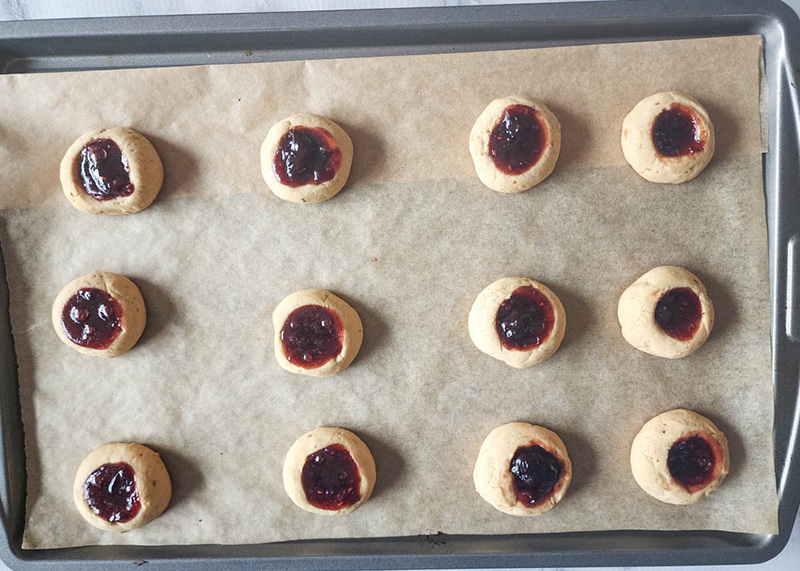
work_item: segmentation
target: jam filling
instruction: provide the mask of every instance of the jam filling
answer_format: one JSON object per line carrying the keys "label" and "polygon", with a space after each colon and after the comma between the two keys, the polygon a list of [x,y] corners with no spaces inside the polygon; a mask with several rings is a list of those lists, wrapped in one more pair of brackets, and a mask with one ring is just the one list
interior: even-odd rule
{"label": "jam filling", "polygon": [[323,449],[318,450],[307,457],[302,470],[301,480],[306,497],[310,504],[320,509],[334,511],[351,506],[360,500],[360,485],[361,479],[358,468],[349,451],[343,446],[339,444],[332,444]]}
{"label": "jam filling", "polygon": [[561,462],[552,454],[539,445],[518,448],[510,464],[510,471],[513,476],[513,483],[517,496],[517,500],[527,506],[533,506],[548,497],[552,492],[558,483],[562,470]]}
{"label": "jam filling", "polygon": [[509,175],[519,175],[531,168],[541,158],[547,142],[547,130],[532,107],[517,104],[507,107],[500,121],[491,133],[489,141],[489,153],[496,167],[502,172]]}
{"label": "jam filling", "polygon": [[654,315],[655,321],[662,331],[674,339],[681,341],[686,341],[692,338],[699,328],[702,316],[702,309],[700,300],[696,293],[690,288],[683,287],[681,288],[674,288],[666,292],[657,303]]}
{"label": "jam filling", "polygon": [[702,436],[693,435],[686,438],[676,441],[669,450],[667,462],[668,469],[673,479],[691,493],[695,492],[707,486],[715,476],[716,456],[712,447]]}
{"label": "jam filling", "polygon": [[507,349],[526,351],[537,347],[548,338],[553,328],[554,320],[554,314],[552,304],[542,292],[531,286],[521,286],[514,291],[509,298],[502,302],[496,314],[496,330],[502,345]]}
{"label": "jam filling", "polygon": [[105,291],[94,288],[85,288],[77,291],[75,295],[66,302],[62,311],[62,327],[68,338],[75,344],[93,349],[105,349],[109,347],[121,332],[120,320],[122,315],[122,310],[118,303]]}
{"label": "jam filling", "polygon": [[286,186],[297,187],[309,184],[319,184],[332,180],[338,170],[341,163],[341,153],[329,131],[320,127],[312,128],[297,126],[289,129],[280,141],[273,162],[273,169],[279,181]]}
{"label": "jam filling", "polygon": [[138,513],[141,507],[134,470],[128,463],[114,463],[101,465],[87,477],[83,486],[85,500],[92,512],[110,523],[124,523],[134,518]]}
{"label": "jam filling", "polygon": [[95,139],[81,149],[79,169],[80,176],[84,190],[96,200],[103,201],[131,195],[134,191],[134,186],[130,179],[130,173],[127,159],[117,144],[112,139]]}
{"label": "jam filling", "polygon": [[701,152],[705,146],[702,134],[702,130],[696,115],[690,108],[680,104],[674,104],[657,115],[653,125],[652,137],[655,148],[660,155],[666,157],[678,157]]}
{"label": "jam filling", "polygon": [[290,363],[309,369],[319,367],[340,354],[342,350],[343,327],[340,318],[334,312],[320,305],[305,305],[294,310],[286,319],[280,334],[284,354]]}

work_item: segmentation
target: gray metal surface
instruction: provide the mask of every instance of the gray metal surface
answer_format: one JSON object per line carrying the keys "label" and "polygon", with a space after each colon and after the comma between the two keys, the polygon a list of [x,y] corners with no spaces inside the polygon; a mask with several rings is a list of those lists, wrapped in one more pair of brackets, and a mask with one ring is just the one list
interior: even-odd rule
{"label": "gray metal surface", "polygon": [[432,9],[129,18],[48,21],[0,22],[0,72],[12,73],[342,57],[486,50],[759,33],[764,37],[766,70],[769,87],[769,151],[764,160],[772,298],[773,379],[775,388],[775,456],[780,498],[780,535],[771,536],[709,532],[614,531],[514,536],[425,536],[386,539],[302,541],[260,545],[138,546],[107,546],[35,551],[20,550],[25,504],[25,464],[16,367],[7,308],[8,294],[5,280],[0,281],[0,511],[4,532],[0,556],[13,569],[101,569],[146,562],[148,568],[175,569],[310,569],[447,568],[752,563],[770,559],[786,545],[800,501],[800,460],[798,382],[800,375],[800,182],[800,105],[796,88],[796,67],[800,61],[800,21],[792,10],[775,0],[712,0],[702,3],[680,1],[609,2]]}

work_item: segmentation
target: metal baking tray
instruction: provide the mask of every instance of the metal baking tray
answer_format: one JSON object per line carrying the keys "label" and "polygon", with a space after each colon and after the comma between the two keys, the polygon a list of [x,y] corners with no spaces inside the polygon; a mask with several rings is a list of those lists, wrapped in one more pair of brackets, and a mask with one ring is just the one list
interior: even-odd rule
{"label": "metal baking tray", "polygon": [[645,531],[586,532],[497,536],[457,536],[447,535],[347,540],[316,540],[253,545],[138,546],[98,546],[36,551],[20,549],[25,518],[26,471],[15,357],[8,313],[8,292],[4,274],[0,284],[0,495],[3,535],[0,558],[13,569],[96,569],[148,563],[148,569],[336,569],[614,566],[755,563],[774,557],[787,544],[800,502],[800,404],[797,397],[800,372],[800,112],[797,89],[797,67],[800,63],[800,20],[790,8],[776,0],[672,0],[417,9],[0,22],[0,73],[23,73],[80,70],[490,50],[750,34],[762,34],[769,93],[769,152],[763,157],[770,254],[772,373],[775,390],[774,448],[780,506],[780,534],[775,536],[705,531],[667,532]]}

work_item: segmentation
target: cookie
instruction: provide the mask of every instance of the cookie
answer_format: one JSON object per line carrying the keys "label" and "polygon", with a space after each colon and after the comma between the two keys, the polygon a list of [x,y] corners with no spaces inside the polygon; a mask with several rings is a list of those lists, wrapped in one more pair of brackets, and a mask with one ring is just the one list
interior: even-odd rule
{"label": "cookie", "polygon": [[635,171],[650,182],[676,184],[691,180],[700,174],[712,159],[715,148],[714,128],[707,111],[700,103],[691,97],[677,92],[661,92],[646,98],[637,104],[623,120],[621,142],[623,153],[627,161]]}
{"label": "cookie", "polygon": [[675,266],[659,266],[644,274],[625,290],[620,298],[618,306],[618,318],[623,336],[628,343],[643,352],[666,358],[681,358],[695,352],[705,343],[711,332],[714,321],[714,308],[703,284],[696,276],[684,268]]}
{"label": "cookie", "polygon": [[135,213],[147,207],[154,201],[162,186],[164,173],[161,160],[153,145],[141,134],[129,128],[116,127],[108,129],[99,129],[84,134],[71,145],[62,160],[60,168],[60,176],[63,192],[72,205],[80,211],[91,214],[105,214],[118,215]]}
{"label": "cookie", "polygon": [[565,311],[557,295],[544,285],[527,278],[511,277],[498,280],[485,288],[476,298],[469,313],[468,325],[470,337],[477,348],[489,355],[515,368],[526,368],[545,361],[555,353],[563,340],[566,324]]}
{"label": "cookie", "polygon": [[552,173],[559,157],[561,142],[561,126],[554,114],[543,103],[521,96],[513,96],[493,100],[475,122],[470,134],[469,147],[476,172],[482,183],[493,190],[503,193],[515,193],[527,190],[540,183]]}
{"label": "cookie", "polygon": [[563,442],[555,433],[543,427],[520,422],[513,422],[494,429],[486,438],[479,452],[473,475],[476,490],[482,498],[498,510],[512,515],[525,516],[540,515],[550,510],[563,499],[571,482],[572,466]]}
{"label": "cookie", "polygon": [[95,357],[114,357],[124,354],[135,345],[145,328],[146,318],[145,304],[139,289],[131,280],[122,275],[109,272],[95,272],[75,279],[62,289],[54,301],[52,312],[52,322],[57,335],[65,344],[82,353]]}
{"label": "cookie", "polygon": [[682,505],[694,503],[716,490],[729,472],[730,460],[727,441],[724,435],[709,419],[689,410],[678,409],[660,414],[646,423],[634,439],[631,449],[630,458],[632,473],[639,486],[651,496],[665,503]]}
{"label": "cookie", "polygon": [[170,476],[158,453],[138,443],[108,443],[92,451],[79,466],[73,488],[73,498],[78,511],[91,525],[106,531],[125,532],[144,526],[163,513],[170,501],[172,492]]}
{"label": "cookie", "polygon": [[344,187],[349,177],[353,158],[353,145],[351,139],[341,127],[326,117],[310,114],[300,114],[286,118],[271,127],[261,147],[261,160],[262,176],[273,193],[285,200],[298,203],[317,203],[330,199]]}
{"label": "cookie", "polygon": [[356,311],[346,302],[329,291],[317,289],[307,289],[288,295],[273,311],[273,323],[275,334],[275,354],[279,365],[289,372],[320,377],[338,374],[348,367],[355,358],[362,344],[363,334],[362,322]]}
{"label": "cookie", "polygon": [[296,505],[305,510],[322,515],[342,515],[351,513],[369,499],[376,481],[376,466],[371,452],[361,439],[353,433],[342,428],[320,427],[298,438],[288,452],[284,462],[283,475],[284,486],[289,496]]}

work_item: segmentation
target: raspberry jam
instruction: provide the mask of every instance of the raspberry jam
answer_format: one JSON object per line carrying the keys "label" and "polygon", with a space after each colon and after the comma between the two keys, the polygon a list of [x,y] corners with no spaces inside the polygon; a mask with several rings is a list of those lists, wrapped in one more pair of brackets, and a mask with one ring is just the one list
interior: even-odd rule
{"label": "raspberry jam", "polygon": [[102,201],[131,195],[134,191],[134,186],[130,179],[130,173],[127,159],[117,144],[112,139],[95,139],[83,147],[80,154],[79,170],[81,182],[85,192],[97,200]]}
{"label": "raspberry jam", "polygon": [[680,341],[687,341],[693,337],[699,328],[702,316],[702,309],[700,300],[696,293],[690,288],[683,287],[681,288],[674,288],[666,292],[656,304],[654,316],[655,322],[664,333],[673,338]]}
{"label": "raspberry jam", "polygon": [[352,506],[361,499],[360,486],[361,478],[357,465],[348,450],[340,444],[332,444],[323,449],[318,450],[307,457],[302,470],[301,479],[306,497],[310,504],[320,509],[333,511]]}
{"label": "raspberry jam", "polygon": [[124,523],[129,521],[137,515],[141,506],[133,468],[128,463],[115,463],[101,465],[87,477],[83,486],[85,500],[92,512],[110,523]]}
{"label": "raspberry jam", "polygon": [[342,350],[343,325],[338,315],[332,311],[320,305],[306,305],[293,310],[285,321],[280,336],[284,354],[289,362],[298,366],[308,369],[317,368],[339,355]]}
{"label": "raspberry jam", "polygon": [[68,338],[75,344],[92,349],[105,349],[109,347],[121,332],[120,320],[122,315],[122,307],[106,292],[96,288],[85,288],[77,291],[66,303],[62,311],[62,327]]}
{"label": "raspberry jam", "polygon": [[554,313],[552,305],[545,295],[540,291],[532,286],[521,286],[514,291],[509,298],[502,302],[497,312],[495,322],[496,330],[502,345],[507,349],[526,351],[536,348],[548,338],[553,328],[554,322]]}
{"label": "raspberry jam", "polygon": [[273,170],[280,183],[292,187],[297,187],[310,184],[320,184],[333,179],[341,163],[341,152],[336,145],[330,132],[320,127],[312,128],[297,126],[289,129],[280,141],[273,162]]}
{"label": "raspberry jam", "polygon": [[686,438],[676,441],[669,450],[667,462],[668,469],[673,479],[691,493],[695,492],[707,486],[717,475],[716,467],[717,459],[714,449],[704,437],[697,435],[693,435]]}
{"label": "raspberry jam", "polygon": [[705,144],[697,115],[689,107],[679,104],[674,104],[662,111],[656,118],[653,125],[652,134],[653,143],[658,153],[665,157],[677,157],[699,153],[704,149]]}
{"label": "raspberry jam", "polygon": [[531,168],[541,157],[547,143],[547,129],[532,107],[517,104],[506,108],[500,121],[491,133],[489,141],[489,153],[496,167],[502,172],[509,175],[519,175]]}
{"label": "raspberry jam", "polygon": [[533,506],[545,499],[551,494],[559,480],[562,470],[561,462],[552,454],[539,445],[518,448],[510,464],[510,471],[513,476],[513,483],[517,496],[517,500],[527,506]]}

